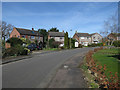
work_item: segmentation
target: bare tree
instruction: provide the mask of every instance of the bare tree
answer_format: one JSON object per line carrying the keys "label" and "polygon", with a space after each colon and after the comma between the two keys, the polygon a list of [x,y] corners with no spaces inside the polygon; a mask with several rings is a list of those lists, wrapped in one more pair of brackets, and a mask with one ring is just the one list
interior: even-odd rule
{"label": "bare tree", "polygon": [[103,35],[103,36],[106,42],[106,38],[108,39],[109,43],[109,45],[111,41],[111,46],[114,40],[108,38],[107,37],[108,34],[113,33],[118,33],[118,12],[115,13],[115,14],[108,18],[108,20],[104,21],[103,30],[99,32]]}
{"label": "bare tree", "polygon": [[14,26],[10,24],[8,24],[4,21],[2,21],[2,39],[6,40],[4,39],[9,38],[10,33],[12,30]]}

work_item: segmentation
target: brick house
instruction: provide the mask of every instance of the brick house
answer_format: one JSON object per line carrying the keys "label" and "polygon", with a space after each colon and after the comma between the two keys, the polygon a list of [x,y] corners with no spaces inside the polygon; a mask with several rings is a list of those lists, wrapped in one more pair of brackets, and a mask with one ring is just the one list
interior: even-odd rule
{"label": "brick house", "polygon": [[49,32],[48,35],[48,40],[52,38],[55,38],[53,39],[57,42],[61,42],[60,43],[64,44],[64,32]]}
{"label": "brick house", "polygon": [[77,40],[79,44],[81,44],[85,46],[88,46],[88,44],[96,43],[100,43],[102,40],[102,36],[100,34],[96,33],[91,34],[87,33],[78,33],[76,32],[73,37],[73,39],[76,39]]}
{"label": "brick house", "polygon": [[39,32],[34,30],[34,28],[32,28],[32,30],[20,28],[15,28],[14,26],[13,30],[10,35],[10,39],[12,37],[24,38],[28,39],[33,42],[36,40],[38,40],[39,43],[40,41],[43,42],[43,37]]}
{"label": "brick house", "polygon": [[90,34],[91,36],[91,43],[101,43],[102,41],[102,36],[101,35],[97,33]]}
{"label": "brick house", "polygon": [[108,42],[110,40],[117,41],[115,40],[120,40],[120,33],[110,33],[107,37]]}

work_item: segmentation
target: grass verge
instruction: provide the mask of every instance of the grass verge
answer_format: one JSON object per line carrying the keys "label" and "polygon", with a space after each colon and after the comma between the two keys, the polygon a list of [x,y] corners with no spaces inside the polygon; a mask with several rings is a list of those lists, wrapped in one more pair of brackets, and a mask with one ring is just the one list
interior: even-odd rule
{"label": "grass verge", "polygon": [[96,78],[92,75],[91,74],[89,70],[88,72],[88,68],[86,64],[86,58],[84,58],[83,64],[80,66],[78,67],[81,68],[84,74],[85,78],[85,79],[87,82],[88,87],[91,88],[99,88],[99,85],[96,83],[95,83],[94,79]]}
{"label": "grass verge", "polygon": [[[101,64],[103,67],[105,63],[107,66],[107,71],[106,69],[105,73],[107,76],[108,78],[110,74],[111,71],[114,76],[115,72],[119,72],[118,71],[120,67],[120,60],[117,58],[120,57],[118,53],[118,49],[112,48],[114,49],[106,49],[100,50],[97,52],[93,54],[93,58],[96,62],[97,64]],[[119,76],[120,78],[120,75],[118,75]]]}

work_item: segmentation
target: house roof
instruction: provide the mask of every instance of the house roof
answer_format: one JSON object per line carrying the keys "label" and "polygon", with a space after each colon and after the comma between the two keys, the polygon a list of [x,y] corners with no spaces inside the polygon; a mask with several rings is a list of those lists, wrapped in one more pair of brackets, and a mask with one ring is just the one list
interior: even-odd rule
{"label": "house roof", "polygon": [[120,37],[120,33],[111,33],[107,36],[111,35],[115,37],[118,37],[116,36]]}
{"label": "house roof", "polygon": [[99,33],[93,33],[89,35],[92,35],[90,36],[97,34],[98,34],[102,37]]}
{"label": "house roof", "polygon": [[49,36],[56,37],[64,37],[64,32],[49,32]]}
{"label": "house roof", "polygon": [[87,33],[75,33],[80,37],[87,37],[91,35]]}
{"label": "house roof", "polygon": [[39,36],[43,36],[37,31],[26,29],[20,28],[16,28],[17,31],[22,35],[26,35]]}
{"label": "house roof", "polygon": [[[80,37],[89,37],[93,35],[97,34],[99,33],[91,33],[93,34],[85,33],[75,33]],[[99,35],[102,37],[100,34]]]}

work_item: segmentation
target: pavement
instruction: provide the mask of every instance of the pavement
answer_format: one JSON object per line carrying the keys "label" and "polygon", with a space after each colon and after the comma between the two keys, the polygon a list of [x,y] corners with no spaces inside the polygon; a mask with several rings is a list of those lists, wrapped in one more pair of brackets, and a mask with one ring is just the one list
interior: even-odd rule
{"label": "pavement", "polygon": [[[2,80],[2,84],[3,88],[45,88],[54,86],[54,85],[50,83],[53,81],[51,80],[54,80],[55,74],[56,76],[58,72],[57,72],[61,66],[62,65],[68,61],[72,62],[72,60],[77,59],[75,60],[78,64],[77,60],[79,61],[83,60],[75,56],[78,55],[83,55],[90,50],[94,49],[92,48],[78,48],[80,49],[67,50],[51,52],[52,53],[42,53],[44,54],[38,53],[34,54],[31,58],[27,58],[19,61],[5,64],[2,67],[2,76],[3,74]],[[71,78],[73,76],[74,76],[73,80],[75,78],[74,73],[82,73],[76,68],[71,69],[69,67],[70,71],[69,69],[70,72],[66,72],[64,73],[71,74],[72,76],[67,76]],[[77,84],[74,84],[68,85],[66,81],[66,86],[63,87],[78,87],[80,86]],[[82,81],[82,74],[78,74],[77,78],[78,77],[80,76],[80,81]],[[71,68],[75,65],[73,64],[71,64]],[[69,79],[68,81],[71,80],[73,79]],[[78,65],[76,63],[76,65],[75,67]],[[85,84],[83,85],[85,88]],[[75,71],[74,69],[75,69],[77,70]],[[70,59],[73,58],[75,59]],[[67,74],[63,74],[65,75]],[[79,82],[78,80],[77,82]],[[83,84],[79,84],[81,85]],[[62,85],[61,86],[62,88]]]}

